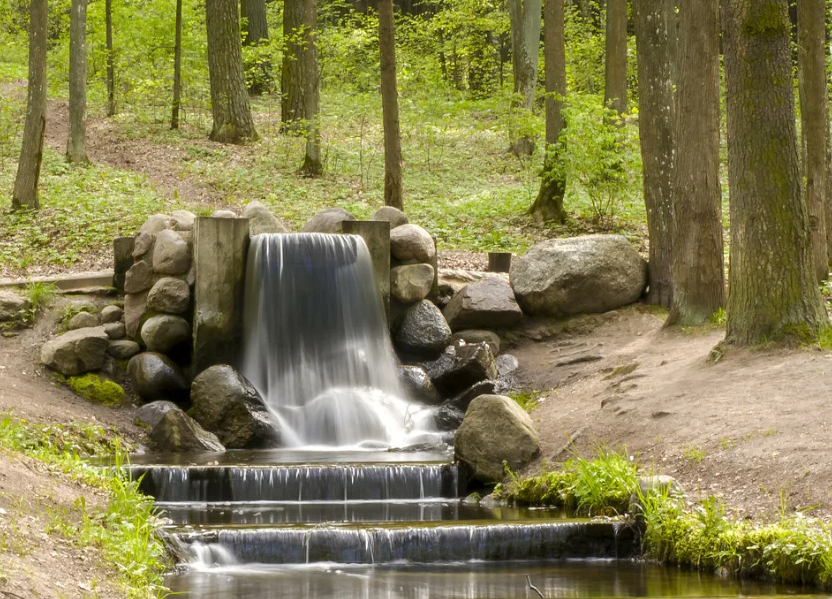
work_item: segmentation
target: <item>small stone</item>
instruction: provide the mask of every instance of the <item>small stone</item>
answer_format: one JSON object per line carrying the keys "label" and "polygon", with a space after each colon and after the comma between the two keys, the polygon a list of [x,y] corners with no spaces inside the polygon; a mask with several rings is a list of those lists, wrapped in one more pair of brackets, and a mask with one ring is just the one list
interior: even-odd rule
{"label": "small stone", "polygon": [[153,283],[153,268],[146,262],[140,261],[135,263],[127,272],[125,276],[125,283],[124,285],[126,293],[139,293],[150,289]]}
{"label": "small stone", "polygon": [[341,232],[341,223],[346,220],[351,221],[356,220],[354,216],[342,208],[331,208],[322,211],[313,216],[302,228],[301,232],[337,233]]}
{"label": "small stone", "polygon": [[147,304],[150,309],[160,312],[171,314],[179,314],[186,311],[190,304],[190,290],[187,282],[179,279],[169,277],[165,277],[157,281],[149,291],[147,299]]}
{"label": "small stone", "polygon": [[185,210],[175,210],[171,215],[174,222],[174,228],[178,231],[192,231],[196,217],[195,213]]}
{"label": "small stone", "polygon": [[126,328],[123,322],[112,322],[104,325],[104,329],[108,336],[112,340],[118,340],[123,339],[126,335]]}
{"label": "small stone", "polygon": [[139,408],[134,415],[133,421],[136,425],[146,427],[151,429],[155,427],[162,418],[164,414],[172,410],[181,410],[176,404],[170,401],[162,400],[158,400],[147,404]]}
{"label": "small stone", "polygon": [[454,333],[451,338],[452,342],[458,339],[464,340],[466,344],[476,344],[482,342],[487,343],[495,356],[499,355],[501,347],[501,341],[499,336],[494,332],[486,330],[470,329]]}
{"label": "small stone", "polygon": [[116,305],[108,305],[103,308],[100,314],[102,324],[113,323],[122,320],[123,314],[123,309]]}
{"label": "small stone", "polygon": [[431,291],[434,277],[434,268],[428,264],[414,264],[395,267],[391,269],[390,278],[390,284],[391,294],[402,303],[407,304],[425,299]]}
{"label": "small stone", "polygon": [[435,361],[426,366],[426,370],[435,386],[441,393],[452,394],[459,393],[474,384],[482,381],[495,379],[497,375],[495,360],[489,346],[485,342],[474,345],[464,345],[460,347],[451,346]]}
{"label": "small stone", "polygon": [[398,368],[398,378],[403,390],[408,398],[430,405],[437,405],[442,399],[427,374],[421,367],[409,365],[405,365]]}
{"label": "small stone", "polygon": [[196,421],[180,410],[171,410],[164,413],[159,421],[152,430],[149,436],[158,451],[177,452],[184,452],[188,451],[223,452],[225,448],[216,436],[202,428]]}
{"label": "small stone", "polygon": [[107,351],[110,356],[117,359],[129,359],[136,355],[140,352],[140,345],[134,341],[123,339],[110,341]]}
{"label": "small stone", "polygon": [[161,214],[154,214],[147,219],[140,229],[140,232],[156,235],[162,231],[170,228],[172,219],[168,216]]}
{"label": "small stone", "polygon": [[211,216],[213,218],[237,218],[237,215],[233,211],[224,209],[220,209],[213,212]]}
{"label": "small stone", "polygon": [[522,312],[514,297],[514,293],[509,283],[497,278],[487,278],[481,281],[467,285],[455,294],[443,311],[444,315],[452,330],[473,329],[486,327],[500,329],[509,328],[517,324],[522,317]]}
{"label": "small stone", "polygon": [[41,351],[41,360],[46,366],[55,370],[66,376],[73,376],[100,369],[104,366],[109,340],[102,326],[72,330],[49,341],[44,345]]}
{"label": "small stone", "polygon": [[178,316],[161,314],[150,317],[141,328],[141,339],[149,351],[153,352],[168,353],[178,345],[186,342],[190,339],[191,329],[187,321]]}
{"label": "small stone", "polygon": [[410,223],[405,213],[398,209],[390,206],[383,206],[376,211],[372,216],[370,220],[377,221],[386,221],[390,223],[391,230],[395,228]]}
{"label": "small stone", "polygon": [[31,304],[28,299],[21,296],[11,291],[0,290],[0,321],[8,321],[18,318],[21,312],[29,308]]}
{"label": "small stone", "polygon": [[504,377],[516,371],[519,367],[519,362],[517,358],[510,354],[503,354],[496,359],[496,364],[498,373],[498,377]]}
{"label": "small stone", "polygon": [[85,312],[79,312],[70,318],[67,327],[68,330],[75,330],[84,328],[95,327],[99,326],[99,319],[96,315]]}
{"label": "small stone", "polygon": [[190,248],[187,243],[177,232],[170,230],[164,230],[158,234],[155,243],[153,253],[153,270],[158,273],[172,275],[185,274],[190,267],[191,261],[191,255]]}
{"label": "small stone", "polygon": [[249,219],[249,231],[251,237],[260,234],[288,233],[287,229],[268,209],[265,205],[258,201],[252,201],[245,206],[242,217]]}
{"label": "small stone", "polygon": [[395,228],[390,232],[391,253],[399,261],[415,260],[421,263],[431,263],[435,257],[436,253],[435,244],[430,234],[424,228],[411,224],[407,224]]}
{"label": "small stone", "polygon": [[395,346],[404,352],[416,355],[430,356],[439,354],[448,344],[450,340],[451,332],[440,310],[428,300],[421,300],[406,310],[396,328],[394,339]]}

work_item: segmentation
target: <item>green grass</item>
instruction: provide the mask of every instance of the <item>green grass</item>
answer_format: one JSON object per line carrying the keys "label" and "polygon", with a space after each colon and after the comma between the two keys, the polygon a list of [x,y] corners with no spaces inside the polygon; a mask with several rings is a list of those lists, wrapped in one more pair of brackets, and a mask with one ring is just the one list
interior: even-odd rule
{"label": "green grass", "polygon": [[542,393],[536,390],[529,390],[531,391],[514,392],[508,395],[525,411],[531,413],[534,409],[538,407]]}
{"label": "green grass", "polygon": [[[120,468],[126,459],[126,452],[118,440],[99,427],[74,424],[42,426],[6,414],[0,418],[0,447],[21,453],[44,463],[51,469],[83,484],[95,487],[107,494],[107,506],[102,509],[89,506],[81,499],[70,509],[52,513],[50,531],[59,534],[80,547],[93,546],[100,549],[106,563],[112,568],[125,595],[131,599],[147,599],[167,595],[162,576],[165,570],[165,556],[162,544],[155,534],[158,523],[152,499],[140,493],[137,482],[126,479]],[[113,469],[93,468],[80,458],[81,455],[114,455],[115,465]]]}

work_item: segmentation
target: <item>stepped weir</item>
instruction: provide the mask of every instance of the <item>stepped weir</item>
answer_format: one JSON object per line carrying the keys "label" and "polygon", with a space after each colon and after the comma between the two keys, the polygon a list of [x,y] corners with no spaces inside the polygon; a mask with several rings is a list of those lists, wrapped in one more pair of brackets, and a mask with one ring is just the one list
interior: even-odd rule
{"label": "stepped weir", "polygon": [[[163,454],[135,456],[128,468],[146,493],[153,495],[169,520],[164,533],[186,562],[167,582],[174,593],[196,599],[262,598],[423,599],[535,597],[530,580],[544,597],[614,597],[771,595],[777,588],[676,572],[631,560],[639,552],[634,529],[621,522],[572,519],[555,510],[488,507],[463,500],[466,492],[449,446],[443,450],[436,444],[444,438],[433,429],[433,409],[407,401],[399,387],[383,307],[376,293],[368,251],[360,236],[300,234],[256,236],[252,241],[246,267],[243,350],[238,365],[266,401],[281,431],[283,449],[192,455]],[[387,449],[426,443],[436,451],[405,453]]]}

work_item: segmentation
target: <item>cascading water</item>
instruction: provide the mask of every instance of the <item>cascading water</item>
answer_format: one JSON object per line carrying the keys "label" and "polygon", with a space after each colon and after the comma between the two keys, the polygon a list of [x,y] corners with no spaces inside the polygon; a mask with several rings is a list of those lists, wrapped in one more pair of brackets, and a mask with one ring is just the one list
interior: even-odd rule
{"label": "cascading water", "polygon": [[379,296],[376,290],[370,254],[361,236],[316,234],[263,234],[253,238],[248,256],[245,294],[243,372],[259,391],[278,420],[285,446],[353,446],[373,443],[400,446],[424,440],[434,421],[428,408],[405,401],[397,380],[395,361]]}

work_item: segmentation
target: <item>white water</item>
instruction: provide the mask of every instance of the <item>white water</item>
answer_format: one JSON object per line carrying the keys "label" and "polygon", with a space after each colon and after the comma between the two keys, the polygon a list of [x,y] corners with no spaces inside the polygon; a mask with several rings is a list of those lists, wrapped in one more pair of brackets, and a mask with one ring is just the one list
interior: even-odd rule
{"label": "white water", "polygon": [[262,234],[253,238],[247,262],[242,372],[260,392],[279,424],[285,447],[352,447],[376,443],[388,446],[402,446],[425,441],[425,434],[434,430],[432,410],[405,400],[397,379],[395,359],[384,314],[375,284],[370,255],[361,236],[327,234]]}

